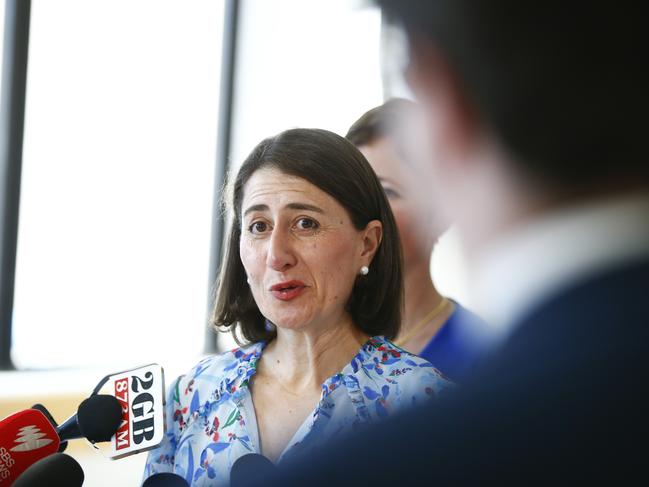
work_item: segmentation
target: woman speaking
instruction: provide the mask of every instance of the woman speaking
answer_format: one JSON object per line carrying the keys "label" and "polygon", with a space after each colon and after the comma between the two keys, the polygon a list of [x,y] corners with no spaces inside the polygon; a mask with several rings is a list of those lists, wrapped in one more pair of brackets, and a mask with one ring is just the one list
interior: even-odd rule
{"label": "woman speaking", "polygon": [[160,472],[175,472],[194,486],[228,484],[231,465],[246,453],[260,453],[275,463],[298,453],[302,454],[357,425],[375,421],[442,393],[449,384],[428,362],[406,352],[387,341],[399,332],[402,297],[401,251],[395,222],[381,185],[363,155],[346,139],[322,129],[293,129],[261,142],[244,162],[233,184],[230,201],[233,219],[220,276],[213,321],[217,327],[239,334],[246,346],[205,359],[171,385],[166,407],[167,431],[163,443],[149,454],[145,476]]}

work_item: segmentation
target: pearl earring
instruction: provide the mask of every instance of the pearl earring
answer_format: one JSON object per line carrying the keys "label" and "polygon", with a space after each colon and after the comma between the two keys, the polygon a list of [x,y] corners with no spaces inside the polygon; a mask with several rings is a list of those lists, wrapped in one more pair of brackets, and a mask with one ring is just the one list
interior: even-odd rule
{"label": "pearl earring", "polygon": [[247,282],[250,286],[250,279],[248,276],[247,281]]}
{"label": "pearl earring", "polygon": [[364,276],[368,274],[369,273],[369,269],[368,266],[362,266],[360,269],[360,274]]}

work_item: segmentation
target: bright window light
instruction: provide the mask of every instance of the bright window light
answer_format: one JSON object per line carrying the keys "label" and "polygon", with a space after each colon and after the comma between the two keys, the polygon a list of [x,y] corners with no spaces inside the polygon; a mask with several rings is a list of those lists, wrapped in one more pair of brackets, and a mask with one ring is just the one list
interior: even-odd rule
{"label": "bright window light", "polygon": [[217,125],[223,2],[210,0],[56,0],[34,0],[32,4],[23,169],[15,294],[12,358],[19,368],[47,368],[109,365],[116,370],[172,358],[189,364],[203,351]]}

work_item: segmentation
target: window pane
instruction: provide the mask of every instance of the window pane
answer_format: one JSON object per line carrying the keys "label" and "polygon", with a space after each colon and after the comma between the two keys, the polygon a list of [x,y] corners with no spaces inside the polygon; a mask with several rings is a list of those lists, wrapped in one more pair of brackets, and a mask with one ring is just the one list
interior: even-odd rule
{"label": "window pane", "polygon": [[134,365],[200,354],[204,337],[215,150],[223,2],[210,0],[101,0],[33,0],[32,11],[20,221],[17,264],[12,356],[18,367],[44,367],[112,364]]}
{"label": "window pane", "polygon": [[232,161],[235,166],[241,163],[254,146],[264,138],[293,127],[315,127],[327,129],[344,135],[351,124],[368,109],[382,103],[380,56],[381,17],[379,9],[365,2],[349,0],[248,0],[242,3],[236,81]]}

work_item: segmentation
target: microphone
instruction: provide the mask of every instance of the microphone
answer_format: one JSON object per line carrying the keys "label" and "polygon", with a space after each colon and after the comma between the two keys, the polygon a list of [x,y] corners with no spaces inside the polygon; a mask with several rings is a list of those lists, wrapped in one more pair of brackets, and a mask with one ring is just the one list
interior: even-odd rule
{"label": "microphone", "polygon": [[157,473],[147,478],[144,482],[141,487],[189,487],[188,482],[182,477],[174,473],[165,472],[163,473]]}
{"label": "microphone", "polygon": [[40,411],[33,409],[29,409],[12,414],[0,422],[0,486],[10,486],[20,474],[37,461],[54,453],[59,449],[60,441],[56,431],[46,416]]}
{"label": "microphone", "polygon": [[[108,457],[116,459],[153,448],[159,445],[164,435],[164,379],[162,367],[156,364],[150,365],[107,376],[96,386],[92,395],[81,403],[76,414],[59,426],[46,408],[39,404],[30,409],[15,413],[0,421],[0,487],[10,486],[19,475],[39,460],[65,448],[68,440],[85,437],[92,442],[110,442]],[[100,388],[106,384],[112,394],[97,394]]]}
{"label": "microphone", "polygon": [[238,458],[233,465],[230,474],[230,486],[235,487],[252,486],[261,485],[276,473],[276,467],[269,459],[262,455],[254,453],[250,453]]}
{"label": "microphone", "polygon": [[[55,429],[59,426],[54,417],[44,405],[38,403],[31,406],[31,408],[39,411],[43,413]],[[62,441],[59,446],[58,452],[60,453],[65,451],[68,445],[67,441]]]}
{"label": "microphone", "polygon": [[116,398],[110,395],[93,395],[82,401],[78,408],[77,413],[69,418],[56,428],[60,441],[65,442],[69,440],[80,438],[85,438],[93,443],[109,441],[121,424],[122,414],[122,409],[120,404]]}
{"label": "microphone", "polygon": [[0,486],[9,485],[31,465],[53,453],[64,450],[67,445],[67,440],[84,437],[93,442],[109,441],[121,424],[122,409],[117,399],[109,395],[95,395],[88,398],[81,403],[76,414],[59,426],[44,406],[36,404],[34,408],[18,412],[4,419],[0,424]]}
{"label": "microphone", "polygon": [[106,457],[115,460],[157,447],[163,441],[165,428],[164,407],[165,403],[164,384],[164,375],[162,367],[156,363],[109,375],[103,378],[93,390],[93,395],[99,392],[113,396],[121,406],[121,421],[109,442],[102,446],[98,447]]}
{"label": "microphone", "polygon": [[13,487],[40,487],[44,485],[64,485],[67,487],[81,487],[85,478],[84,473],[79,463],[70,456],[63,453],[54,453],[39,460],[29,467],[19,476],[13,484]]}
{"label": "microphone", "polygon": [[43,405],[39,403],[32,405],[30,409],[34,409],[39,411],[43,413],[50,422],[55,428],[58,427],[58,424],[52,415],[47,408]]}

